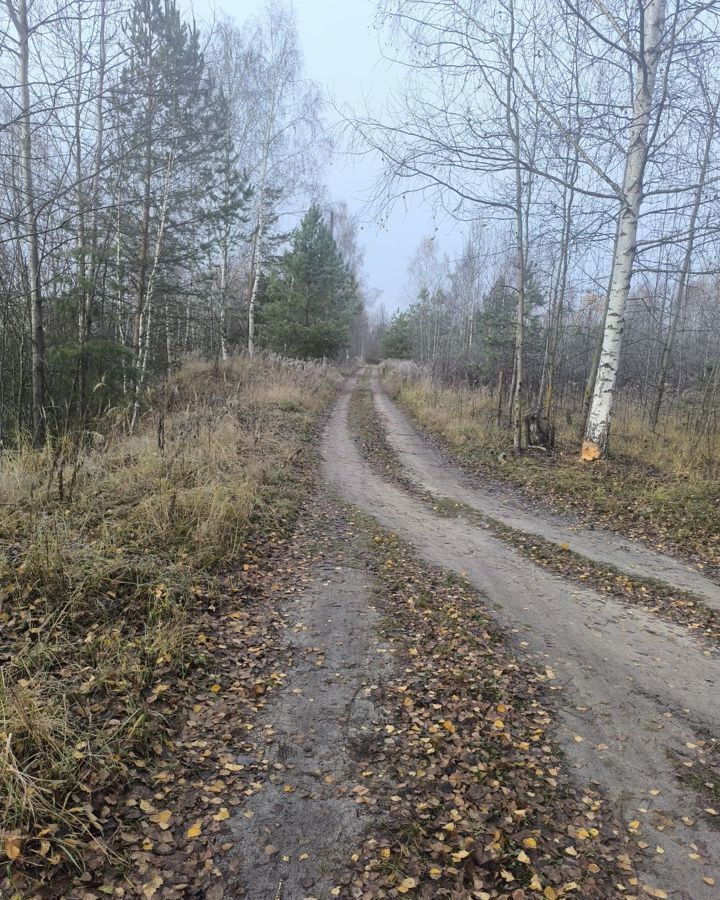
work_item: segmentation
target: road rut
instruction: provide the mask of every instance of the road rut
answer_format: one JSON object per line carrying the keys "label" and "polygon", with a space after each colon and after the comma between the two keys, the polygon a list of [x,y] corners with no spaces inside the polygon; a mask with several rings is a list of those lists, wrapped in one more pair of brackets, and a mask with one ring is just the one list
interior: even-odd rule
{"label": "road rut", "polygon": [[[643,882],[684,900],[709,900],[719,895],[703,878],[720,878],[720,833],[713,828],[702,808],[709,804],[679,782],[669,758],[670,751],[687,754],[687,747],[720,730],[720,712],[713,693],[720,679],[720,658],[701,649],[681,628],[592,591],[575,587],[533,564],[484,530],[463,520],[439,519],[421,502],[379,476],[364,462],[349,433],[347,418],[352,382],[336,407],[325,431],[323,449],[325,478],[348,501],[372,514],[383,527],[393,530],[432,563],[465,575],[486,597],[518,653],[540,668],[547,668],[557,692],[558,739],[581,780],[597,780],[628,822],[638,820],[639,833],[651,848],[642,870]],[[437,490],[450,497],[453,477],[433,472]]]}
{"label": "road rut", "polygon": [[293,652],[293,664],[287,677],[288,687],[271,701],[260,724],[266,743],[264,753],[275,774],[253,795],[232,824],[239,870],[235,878],[233,896],[259,900],[296,900],[331,897],[335,872],[347,869],[349,851],[368,824],[362,816],[367,814],[346,787],[355,779],[353,746],[371,738],[377,715],[373,699],[378,684],[388,671],[387,654],[378,637],[379,616],[372,602],[367,573],[346,554],[335,554],[313,572],[315,581],[288,603],[287,612],[291,626],[289,643]]}

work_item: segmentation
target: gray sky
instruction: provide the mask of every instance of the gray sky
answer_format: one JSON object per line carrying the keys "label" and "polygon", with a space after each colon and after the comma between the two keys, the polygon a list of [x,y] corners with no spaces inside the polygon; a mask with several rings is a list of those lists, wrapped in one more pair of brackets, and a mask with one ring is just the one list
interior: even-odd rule
{"label": "gray sky", "polygon": [[[359,109],[367,101],[373,112],[379,112],[389,88],[403,76],[401,67],[392,65],[382,58],[374,22],[376,3],[369,0],[293,0],[304,57],[307,77],[316,81],[341,109],[348,104]],[[407,209],[398,207],[382,229],[365,209],[379,168],[379,159],[350,157],[338,152],[337,157],[327,172],[326,181],[332,200],[346,200],[352,212],[364,213],[363,243],[366,250],[365,266],[368,285],[382,292],[380,300],[389,312],[402,304],[408,263],[423,237],[436,233],[436,223],[431,210],[417,203]],[[264,0],[192,0],[196,15],[202,19],[212,7],[241,23],[263,9]],[[438,225],[437,238],[442,248],[451,251],[458,242],[459,229],[446,222]]]}

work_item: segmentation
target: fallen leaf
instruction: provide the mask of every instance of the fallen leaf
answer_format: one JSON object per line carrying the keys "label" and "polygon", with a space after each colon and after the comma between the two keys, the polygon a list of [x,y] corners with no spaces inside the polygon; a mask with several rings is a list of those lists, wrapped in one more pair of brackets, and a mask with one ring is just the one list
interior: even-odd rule
{"label": "fallen leaf", "polygon": [[6,834],[4,838],[3,845],[4,851],[7,857],[11,860],[16,860],[20,857],[22,849],[22,841],[19,835],[15,834]]}
{"label": "fallen leaf", "polygon": [[150,821],[159,826],[163,830],[169,829],[169,824],[173,814],[169,810],[165,810],[149,817]]}

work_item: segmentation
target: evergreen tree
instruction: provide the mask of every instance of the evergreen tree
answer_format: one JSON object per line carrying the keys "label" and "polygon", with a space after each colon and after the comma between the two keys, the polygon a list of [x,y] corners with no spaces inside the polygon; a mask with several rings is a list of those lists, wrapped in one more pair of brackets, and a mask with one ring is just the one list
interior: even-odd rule
{"label": "evergreen tree", "polygon": [[394,315],[387,329],[383,334],[380,343],[380,355],[386,359],[411,359],[414,355],[413,328],[412,315],[407,311],[400,311]]}
{"label": "evergreen tree", "polygon": [[285,355],[307,358],[333,357],[348,344],[351,325],[362,308],[357,281],[353,272],[339,250],[330,229],[323,220],[319,207],[313,205],[293,235],[291,248],[271,270],[265,290],[261,313],[260,339],[263,346]]}
{"label": "evergreen tree", "polygon": [[[165,358],[170,355],[172,319],[171,298],[177,299],[181,273],[205,255],[210,241],[208,191],[213,182],[218,154],[223,148],[222,134],[223,110],[206,70],[197,29],[183,21],[174,0],[135,0],[125,28],[130,57],[114,93],[112,114],[115,125],[115,173],[121,202],[117,233],[118,294],[129,294],[132,311],[129,340],[134,358],[136,393],[143,384],[151,346],[166,347]],[[152,342],[152,331],[161,320],[166,340]]]}

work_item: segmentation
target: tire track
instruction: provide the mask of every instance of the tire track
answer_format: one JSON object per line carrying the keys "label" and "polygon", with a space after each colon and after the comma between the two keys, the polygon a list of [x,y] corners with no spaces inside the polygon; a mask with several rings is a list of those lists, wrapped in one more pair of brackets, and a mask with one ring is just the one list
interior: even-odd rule
{"label": "tire track", "polygon": [[[682,629],[589,590],[577,588],[527,562],[521,555],[483,530],[461,520],[442,520],[402,490],[378,477],[362,459],[347,429],[347,409],[354,383],[350,383],[328,423],[323,441],[324,475],[344,498],[373,515],[382,526],[398,533],[429,561],[465,575],[487,597],[500,624],[506,629],[517,652],[548,673],[550,689],[558,691],[559,740],[580,779],[597,781],[649,847],[643,876],[648,885],[684,900],[708,900],[717,896],[717,890],[703,879],[720,879],[720,834],[710,825],[699,796],[679,783],[668,753],[695,754],[705,735],[720,732],[720,712],[712,697],[720,676],[720,660],[713,654],[702,655]],[[440,480],[439,488],[446,497],[449,485]]]}

